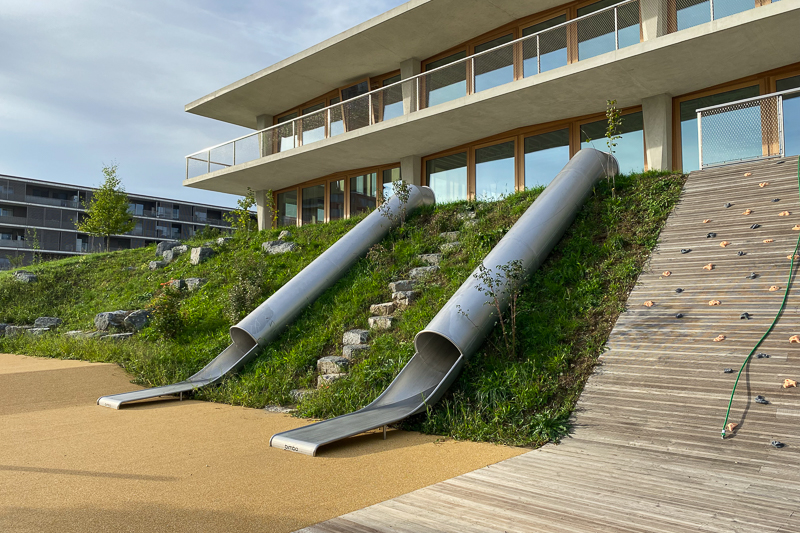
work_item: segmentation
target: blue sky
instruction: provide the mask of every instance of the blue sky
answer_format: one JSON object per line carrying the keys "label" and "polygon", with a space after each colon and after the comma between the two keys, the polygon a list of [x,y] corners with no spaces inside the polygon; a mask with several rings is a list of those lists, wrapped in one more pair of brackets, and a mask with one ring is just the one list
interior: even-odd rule
{"label": "blue sky", "polygon": [[398,5],[404,0],[277,1],[87,0],[0,0],[0,174],[93,186],[102,182],[102,165],[117,162],[124,185],[130,192],[232,206],[237,197],[182,187],[185,155],[238,136],[249,130],[183,112],[184,105]]}

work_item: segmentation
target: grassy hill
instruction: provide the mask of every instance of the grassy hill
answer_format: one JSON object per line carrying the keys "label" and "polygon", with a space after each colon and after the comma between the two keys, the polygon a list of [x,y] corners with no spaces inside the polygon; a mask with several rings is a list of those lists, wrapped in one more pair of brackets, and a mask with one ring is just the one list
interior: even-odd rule
{"label": "grassy hill", "polygon": [[[459,438],[535,447],[566,433],[569,416],[659,232],[680,193],[684,176],[647,173],[617,177],[614,198],[609,183],[600,183],[575,222],[541,269],[523,287],[518,306],[519,346],[509,354],[498,330],[471,360],[450,393],[427,413],[402,422],[404,428]],[[151,271],[146,264],[155,259],[154,247],[65,259],[25,268],[39,275],[38,283],[26,284],[15,281],[10,272],[0,273],[0,322],[31,325],[38,316],[57,316],[65,321],[58,332],[92,329],[96,312],[150,308],[156,316],[150,326],[127,341],[73,338],[57,333],[0,338],[0,352],[119,363],[140,385],[153,386],[181,381],[200,369],[230,343],[228,329],[356,224],[359,218],[291,229],[300,252],[269,256],[261,250],[261,243],[278,238],[278,229],[238,236],[217,248],[215,256],[201,265],[191,266],[186,253],[163,269]],[[405,278],[411,268],[424,265],[417,255],[438,252],[441,232],[461,231],[461,249],[444,256],[440,271],[424,285],[420,300],[403,312],[393,331],[372,334],[370,351],[355,361],[348,377],[305,397],[297,407],[298,416],[326,418],[350,412],[371,402],[392,380],[413,354],[413,339],[542,190],[532,190],[492,203],[459,203],[419,209],[317,300],[248,366],[216,388],[199,391],[197,398],[259,408],[268,405],[292,405],[292,389],[315,387],[318,357],[340,354],[343,331],[367,327],[370,305],[390,301],[389,282]],[[204,277],[209,281],[195,292],[173,290],[165,282],[188,277]],[[479,223],[469,227],[458,214],[474,208]],[[198,246],[207,239],[199,238],[187,244]]]}

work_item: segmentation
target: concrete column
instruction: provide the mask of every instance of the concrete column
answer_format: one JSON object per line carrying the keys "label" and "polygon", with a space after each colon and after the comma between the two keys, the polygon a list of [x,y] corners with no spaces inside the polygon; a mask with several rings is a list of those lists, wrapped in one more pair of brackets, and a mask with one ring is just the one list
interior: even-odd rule
{"label": "concrete column", "polygon": [[647,163],[649,170],[672,170],[672,97],[667,93],[643,99],[642,104]]}
{"label": "concrete column", "polygon": [[[273,143],[271,137],[262,135],[259,143],[260,149],[260,156],[264,157],[273,153]],[[257,116],[257,128],[259,131],[272,126],[273,124],[273,115],[263,114]]]}
{"label": "concrete column", "polygon": [[259,231],[267,229],[272,229],[272,226],[274,214],[269,207],[269,204],[272,196],[272,192],[268,190],[255,191],[255,196],[257,207],[257,227]]}
{"label": "concrete column", "polygon": [[[408,114],[417,110],[418,99],[417,98],[416,83],[410,82],[402,85],[404,114]],[[412,58],[401,62],[401,79],[404,80],[414,76],[421,72],[421,61],[415,58]]]}
{"label": "concrete column", "polygon": [[643,32],[643,40],[648,41],[667,34],[669,30],[669,21],[668,4],[670,3],[665,0],[640,0]]}
{"label": "concrete column", "polygon": [[419,186],[421,183],[421,156],[408,156],[400,159],[400,167],[401,179],[406,183]]}

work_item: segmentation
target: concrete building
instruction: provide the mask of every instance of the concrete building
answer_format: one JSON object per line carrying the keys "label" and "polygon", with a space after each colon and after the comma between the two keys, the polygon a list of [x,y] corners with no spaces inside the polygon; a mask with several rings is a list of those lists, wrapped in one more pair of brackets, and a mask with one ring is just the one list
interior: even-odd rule
{"label": "concrete building", "polygon": [[[242,195],[248,187],[258,192],[260,228],[268,226],[271,217],[265,215],[266,191],[273,191],[279,225],[321,223],[375,207],[384,184],[396,178],[433,187],[438,201],[485,199],[549,182],[572,155],[584,145],[606,150],[606,100],[616,100],[623,122],[616,152],[623,171],[698,168],[698,141],[696,109],[800,86],[800,5],[797,0],[614,0],[563,2],[559,0],[413,0],[315,46],[186,105],[186,111],[256,130],[251,134],[187,156],[185,186]],[[786,154],[800,153],[800,98],[784,98]]]}
{"label": "concrete building", "polygon": [[[0,269],[9,268],[12,259],[22,257],[23,264],[29,263],[36,248],[45,260],[106,249],[104,239],[91,237],[76,230],[75,223],[85,216],[82,205],[91,198],[92,188],[4,175],[0,175]],[[187,239],[206,226],[225,232],[230,232],[230,225],[222,218],[230,209],[215,206],[140,195],[128,193],[131,213],[136,221],[136,228],[127,234],[112,237],[110,244],[112,250],[136,248],[165,240]]]}

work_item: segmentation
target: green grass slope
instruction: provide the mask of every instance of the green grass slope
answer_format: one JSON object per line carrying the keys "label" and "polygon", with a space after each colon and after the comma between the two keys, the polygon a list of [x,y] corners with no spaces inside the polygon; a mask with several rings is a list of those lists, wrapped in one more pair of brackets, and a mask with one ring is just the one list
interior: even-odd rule
{"label": "green grass slope", "polygon": [[[402,422],[404,428],[465,439],[533,447],[558,438],[567,432],[568,417],[638,276],[682,187],[684,177],[649,173],[617,177],[614,197],[607,182],[600,183],[565,236],[539,271],[524,284],[518,303],[517,329],[520,342],[515,350],[507,350],[499,327],[471,360],[450,393],[427,413]],[[215,256],[201,265],[191,267],[187,253],[162,270],[150,271],[146,263],[155,259],[154,247],[65,259],[28,268],[40,277],[35,284],[14,282],[10,273],[0,273],[0,322],[30,325],[37,316],[56,316],[65,320],[60,332],[76,329],[90,330],[96,312],[144,308],[154,309],[154,323],[130,340],[122,342],[69,338],[57,333],[0,339],[0,351],[40,356],[115,362],[124,367],[142,385],[155,386],[181,381],[197,371],[229,344],[228,328],[292,277],[361,220],[355,219],[291,229],[300,252],[268,257],[261,250],[261,243],[277,238],[278,230],[241,235],[218,248]],[[365,406],[387,386],[413,354],[413,338],[428,322],[542,190],[522,192],[494,203],[462,203],[419,209],[315,302],[252,362],[219,386],[198,392],[199,399],[255,407],[292,404],[291,389],[315,387],[317,358],[341,353],[342,332],[355,328],[367,329],[370,305],[390,301],[389,282],[405,278],[411,268],[424,265],[416,255],[438,252],[440,232],[461,231],[461,249],[444,256],[440,271],[425,283],[419,300],[400,314],[396,329],[371,335],[371,349],[353,364],[349,376],[305,397],[297,407],[299,417],[330,418]],[[207,277],[208,283],[195,292],[171,290],[163,284],[173,278]],[[474,208],[479,223],[469,227],[458,214]]]}

